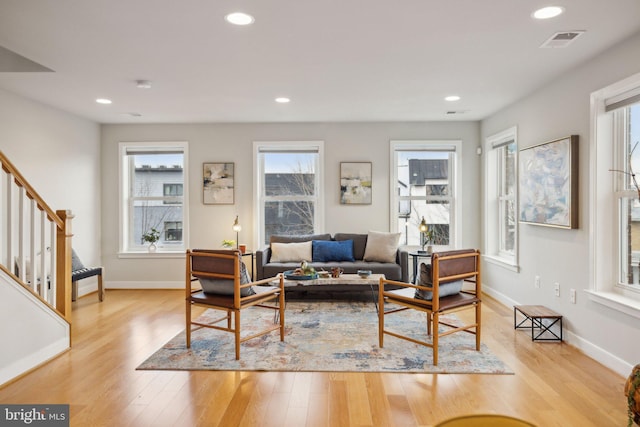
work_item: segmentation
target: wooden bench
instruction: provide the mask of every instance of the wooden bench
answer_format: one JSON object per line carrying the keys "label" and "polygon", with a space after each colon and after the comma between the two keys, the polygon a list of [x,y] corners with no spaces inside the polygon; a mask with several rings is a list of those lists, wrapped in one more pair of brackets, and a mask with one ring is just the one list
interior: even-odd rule
{"label": "wooden bench", "polygon": [[97,276],[98,280],[98,291],[99,301],[102,302],[104,298],[104,292],[102,279],[103,267],[85,267],[82,263],[74,250],[72,250],[72,301],[76,301],[78,292],[78,281],[90,277]]}
{"label": "wooden bench", "polygon": [[[530,329],[532,341],[557,341],[562,342],[563,338],[562,333],[562,318],[563,316],[541,305],[519,305],[514,307],[514,323],[515,329]],[[559,336],[550,328],[559,322]],[[519,313],[525,318],[518,323],[517,313]],[[550,320],[546,324],[542,321],[546,319]],[[542,336],[547,333],[546,337]]]}

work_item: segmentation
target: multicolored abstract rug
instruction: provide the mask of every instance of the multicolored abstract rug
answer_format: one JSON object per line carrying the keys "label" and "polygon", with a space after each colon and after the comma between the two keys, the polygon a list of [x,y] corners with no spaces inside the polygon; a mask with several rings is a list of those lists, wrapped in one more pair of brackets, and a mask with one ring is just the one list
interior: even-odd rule
{"label": "multicolored abstract rug", "polygon": [[[186,348],[184,331],[176,336],[139,366],[138,370],[174,370],[303,371],[379,372],[513,374],[511,370],[482,344],[481,351],[475,351],[475,336],[467,333],[456,333],[440,339],[439,366],[432,366],[432,349],[387,335],[384,348],[378,347],[378,319],[374,304],[370,302],[348,301],[288,301],[285,314],[286,333],[285,342],[280,342],[278,331],[241,343],[241,360],[235,361],[233,334],[204,328],[192,332],[192,345],[190,349]],[[426,332],[425,316],[415,311],[408,310],[385,317],[387,328],[424,339]],[[274,321],[273,311],[253,307],[242,312],[242,335],[249,335],[265,324]],[[215,319],[220,313],[208,309],[199,320]],[[450,320],[457,321],[454,315]]]}

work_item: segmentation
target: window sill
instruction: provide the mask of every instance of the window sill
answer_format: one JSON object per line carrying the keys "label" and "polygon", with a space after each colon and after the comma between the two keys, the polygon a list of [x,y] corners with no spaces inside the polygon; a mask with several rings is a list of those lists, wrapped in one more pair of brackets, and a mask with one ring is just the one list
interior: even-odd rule
{"label": "window sill", "polygon": [[143,252],[122,252],[118,253],[118,258],[123,259],[156,259],[160,258],[165,259],[173,258],[177,259],[181,258],[185,258],[185,250],[180,250],[178,251],[173,251]]}
{"label": "window sill", "polygon": [[503,258],[493,255],[483,255],[484,260],[489,263],[494,264],[511,271],[518,273],[519,271],[519,266]]}
{"label": "window sill", "polygon": [[606,306],[615,310],[640,319],[640,300],[614,292],[609,292],[585,290],[586,293],[592,301]]}

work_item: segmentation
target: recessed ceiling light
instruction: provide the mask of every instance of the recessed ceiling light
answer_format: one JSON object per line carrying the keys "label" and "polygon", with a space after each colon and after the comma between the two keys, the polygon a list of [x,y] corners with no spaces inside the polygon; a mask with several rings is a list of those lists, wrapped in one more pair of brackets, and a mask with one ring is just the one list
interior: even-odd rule
{"label": "recessed ceiling light", "polygon": [[290,101],[290,99],[286,97],[279,97],[275,99],[276,102],[281,103],[289,103]]}
{"label": "recessed ceiling light", "polygon": [[254,17],[245,13],[239,12],[235,12],[229,14],[225,16],[225,20],[230,23],[236,25],[247,25],[251,24],[255,21]]}
{"label": "recessed ceiling light", "polygon": [[532,15],[535,19],[547,19],[555,17],[563,13],[564,12],[564,8],[557,6],[550,6],[546,7],[536,10]]}
{"label": "recessed ceiling light", "polygon": [[100,98],[96,99],[96,102],[100,104],[111,104],[112,102],[111,100],[104,98]]}
{"label": "recessed ceiling light", "polygon": [[461,99],[460,96],[455,95],[451,95],[444,98],[447,101],[454,102],[452,101],[457,101]]}

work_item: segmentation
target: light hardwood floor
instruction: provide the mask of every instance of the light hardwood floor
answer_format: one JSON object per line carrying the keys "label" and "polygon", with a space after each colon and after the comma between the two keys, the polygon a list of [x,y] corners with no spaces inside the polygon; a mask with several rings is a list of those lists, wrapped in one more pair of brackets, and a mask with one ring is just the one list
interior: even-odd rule
{"label": "light hardwood floor", "polygon": [[513,310],[485,297],[483,309],[483,342],[515,371],[515,375],[445,375],[384,373],[202,372],[136,371],[138,365],[184,327],[183,291],[166,290],[142,291],[110,290],[103,303],[98,303],[96,294],[83,297],[73,305],[73,349],[0,390],[0,403],[69,403],[72,426],[428,426],[454,416],[471,413],[502,413],[525,419],[542,426],[626,426],[626,409],[623,391],[624,379],[567,344],[533,343],[526,331],[513,331]]}

